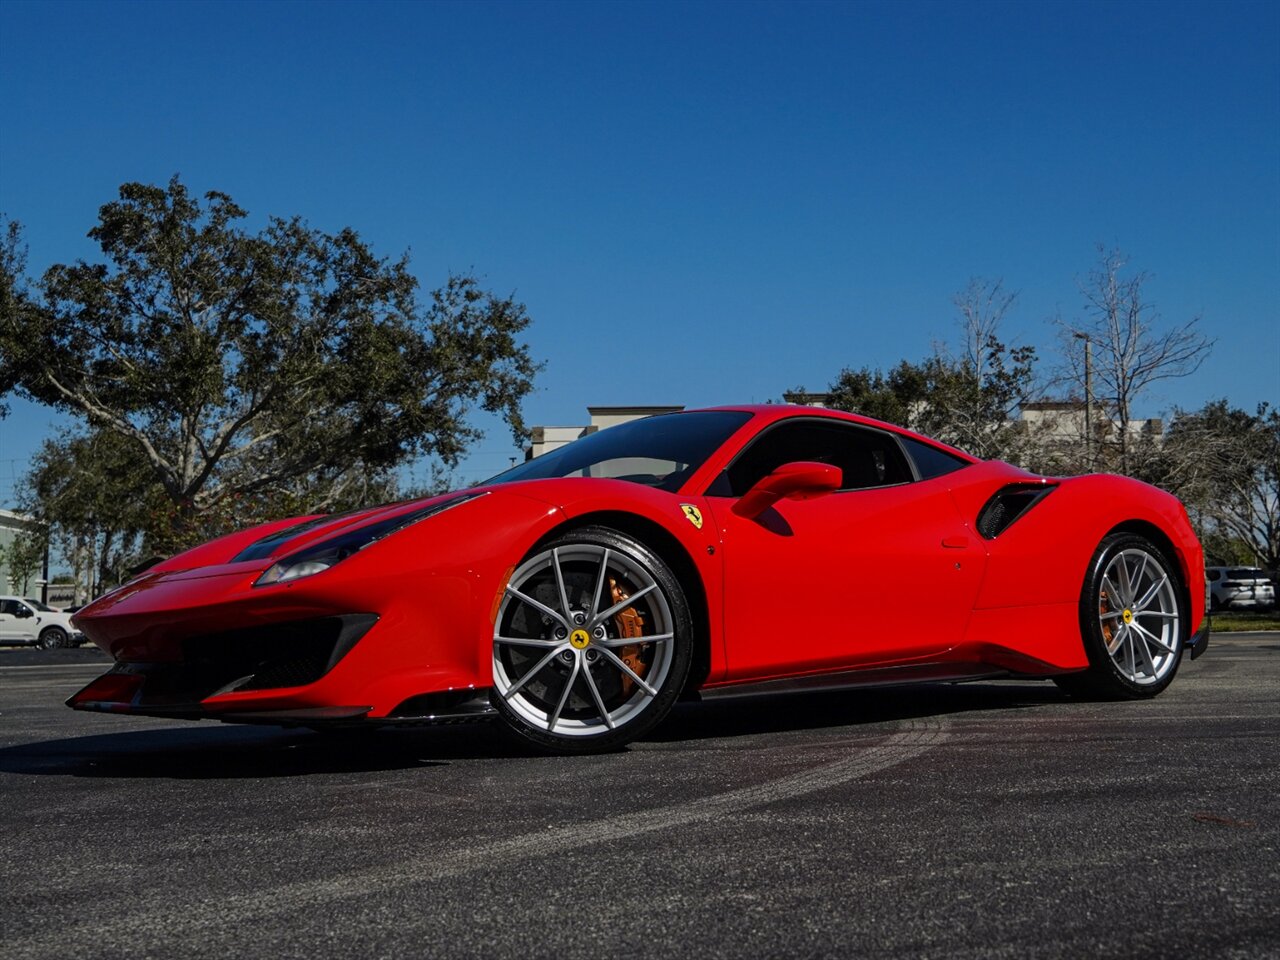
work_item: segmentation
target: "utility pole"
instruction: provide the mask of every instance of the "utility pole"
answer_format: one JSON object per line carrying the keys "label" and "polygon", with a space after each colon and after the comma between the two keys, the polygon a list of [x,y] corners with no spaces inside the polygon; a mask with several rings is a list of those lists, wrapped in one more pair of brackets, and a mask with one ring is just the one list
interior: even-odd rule
{"label": "utility pole", "polygon": [[1091,367],[1091,350],[1092,342],[1088,333],[1073,331],[1073,337],[1084,341],[1085,406],[1085,440],[1086,466],[1091,472],[1093,467],[1092,446],[1092,390]]}

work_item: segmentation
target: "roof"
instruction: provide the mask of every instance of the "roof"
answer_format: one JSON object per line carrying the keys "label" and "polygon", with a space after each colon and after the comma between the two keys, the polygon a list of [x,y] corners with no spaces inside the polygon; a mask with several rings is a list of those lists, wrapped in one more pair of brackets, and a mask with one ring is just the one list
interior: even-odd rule
{"label": "roof", "polygon": [[588,406],[587,410],[590,415],[624,415],[659,414],[684,411],[684,405],[641,405],[639,406]]}
{"label": "roof", "polygon": [[[980,459],[965,451],[901,426],[858,414],[822,407],[792,404],[748,404],[744,405],[728,405],[704,409],[748,412],[768,423],[793,417],[822,418],[837,419],[891,432],[917,439],[950,452],[971,462],[976,462]],[[687,412],[691,413],[700,411],[692,410]]]}

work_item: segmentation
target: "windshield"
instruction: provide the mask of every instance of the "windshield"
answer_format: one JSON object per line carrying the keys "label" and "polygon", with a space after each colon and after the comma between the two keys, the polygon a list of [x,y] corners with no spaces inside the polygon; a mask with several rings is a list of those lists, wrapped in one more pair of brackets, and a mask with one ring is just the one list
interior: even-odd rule
{"label": "windshield", "polygon": [[53,608],[39,601],[31,599],[27,599],[25,602],[39,612],[58,612]]}
{"label": "windshield", "polygon": [[485,482],[494,483],[565,477],[588,477],[620,479],[674,492],[750,417],[750,413],[739,411],[700,411],[688,413],[666,414],[628,422],[589,435],[511,469]]}

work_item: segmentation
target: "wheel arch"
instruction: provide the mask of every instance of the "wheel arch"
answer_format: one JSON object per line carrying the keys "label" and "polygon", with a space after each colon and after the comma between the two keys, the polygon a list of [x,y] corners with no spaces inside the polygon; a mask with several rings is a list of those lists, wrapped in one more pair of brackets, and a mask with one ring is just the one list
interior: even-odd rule
{"label": "wheel arch", "polygon": [[592,526],[605,526],[632,537],[653,551],[667,564],[685,592],[695,630],[695,644],[689,673],[682,695],[698,688],[707,680],[711,667],[711,629],[709,605],[705,585],[693,559],[684,545],[658,522],[637,514],[613,510],[600,510],[574,516],[545,532],[529,550],[526,556],[537,552],[545,543],[572,530]]}
{"label": "wheel arch", "polygon": [[[1115,525],[1107,532],[1106,536],[1122,533],[1129,533],[1141,536],[1156,544],[1174,563],[1179,595],[1189,613],[1194,609],[1189,592],[1190,572],[1186,567],[1187,561],[1182,551],[1178,549],[1170,537],[1158,526],[1148,521],[1139,519],[1130,519]],[[1187,630],[1189,635],[1194,630],[1188,619]]]}

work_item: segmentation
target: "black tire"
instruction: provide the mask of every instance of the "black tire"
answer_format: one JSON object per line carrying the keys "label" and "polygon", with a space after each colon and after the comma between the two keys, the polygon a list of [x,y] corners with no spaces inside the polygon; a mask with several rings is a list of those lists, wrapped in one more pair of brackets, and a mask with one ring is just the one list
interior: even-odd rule
{"label": "black tire", "polygon": [[[1083,643],[1090,666],[1083,672],[1054,677],[1056,685],[1081,699],[1146,699],[1160,694],[1174,679],[1189,636],[1189,611],[1178,567],[1159,545],[1138,534],[1120,533],[1105,537],[1092,557],[1081,592],[1079,615]],[[1108,570],[1119,570],[1117,563],[1128,564],[1127,569],[1136,569],[1144,556],[1146,561],[1130,593],[1144,593],[1151,589],[1161,610],[1153,613],[1151,604],[1138,613],[1136,601],[1131,608],[1113,602],[1111,587],[1120,595],[1124,591],[1107,576]],[[1166,622],[1169,626],[1157,637],[1155,632]],[[1168,588],[1158,585],[1162,577],[1167,579]]]}
{"label": "black tire", "polygon": [[[680,694],[689,673],[694,641],[693,622],[682,586],[667,564],[644,544],[612,528],[593,526],[572,530],[535,548],[512,574],[496,619],[493,651],[494,687],[490,697],[504,731],[519,744],[547,753],[584,754],[616,750],[647,733],[667,715]],[[619,609],[633,595],[634,603]]]}
{"label": "black tire", "polygon": [[70,639],[66,631],[56,626],[51,626],[46,628],[39,634],[38,645],[41,649],[51,650],[65,648],[71,646]]}

